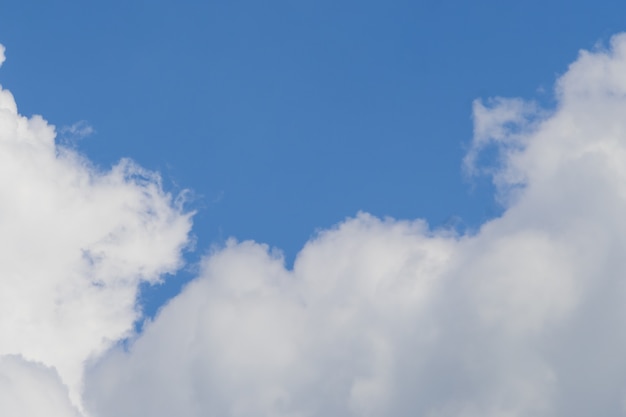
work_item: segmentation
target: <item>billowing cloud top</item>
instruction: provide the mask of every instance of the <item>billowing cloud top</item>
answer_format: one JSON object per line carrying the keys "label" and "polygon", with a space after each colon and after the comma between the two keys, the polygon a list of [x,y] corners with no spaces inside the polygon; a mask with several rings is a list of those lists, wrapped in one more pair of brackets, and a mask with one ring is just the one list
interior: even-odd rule
{"label": "billowing cloud top", "polygon": [[[285,268],[281,255],[258,243],[233,241],[205,258],[201,273],[126,347],[105,348],[127,331],[137,280],[153,278],[175,267],[190,219],[175,209],[151,176],[137,180],[138,168],[125,162],[109,173],[95,173],[75,153],[53,152],[52,131],[39,119],[19,119],[5,94],[2,145],[0,167],[11,167],[0,186],[7,194],[0,199],[3,218],[17,219],[4,227],[6,261],[1,263],[3,303],[19,299],[1,313],[2,334],[18,335],[2,352],[23,355],[6,357],[0,364],[0,375],[36,390],[35,380],[58,387],[50,392],[63,396],[59,381],[70,384],[70,396],[86,357],[90,357],[81,403],[90,417],[145,416],[425,416],[429,417],[618,416],[626,415],[626,238],[626,34],[613,37],[609,50],[583,51],[556,84],[557,107],[549,111],[522,100],[498,98],[474,104],[475,137],[465,162],[469,173],[486,172],[493,177],[506,210],[502,216],[484,224],[476,234],[461,236],[447,230],[433,231],[423,221],[382,220],[363,213],[321,233],[304,246],[291,270]],[[476,166],[481,150],[495,145],[500,158],[490,167]],[[79,346],[67,353],[54,349],[76,336]],[[59,416],[75,416],[76,409],[59,407]],[[84,328],[85,313],[93,325]],[[13,185],[19,172],[22,187]],[[18,333],[18,325],[32,330]],[[42,341],[53,348],[40,349]]]}

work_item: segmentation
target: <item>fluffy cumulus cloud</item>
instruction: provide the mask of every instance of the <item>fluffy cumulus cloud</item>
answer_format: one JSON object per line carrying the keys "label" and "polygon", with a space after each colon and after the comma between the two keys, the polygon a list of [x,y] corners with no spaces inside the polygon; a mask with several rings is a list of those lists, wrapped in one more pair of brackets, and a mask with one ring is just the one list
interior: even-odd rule
{"label": "fluffy cumulus cloud", "polygon": [[[74,151],[55,144],[55,129],[38,116],[28,118],[19,114],[13,97],[9,91],[0,88],[0,382],[3,386],[0,404],[0,415],[64,415],[36,412],[46,408],[47,403],[60,405],[64,394],[73,406],[80,408],[84,365],[130,333],[140,313],[136,306],[136,295],[140,282],[156,283],[165,274],[176,270],[181,265],[181,251],[187,244],[191,218],[170,195],[163,192],[158,175],[142,169],[129,160],[123,160],[110,170],[99,170]],[[23,398],[24,412],[14,412]]]}
{"label": "fluffy cumulus cloud", "polygon": [[[626,34],[614,37],[606,50],[584,51],[555,84],[556,107],[547,111],[523,100],[498,98],[474,103],[475,137],[464,163],[468,172],[491,175],[506,211],[471,234],[459,235],[450,230],[433,230],[423,221],[382,220],[363,213],[317,235],[303,247],[291,269],[286,269],[281,254],[259,243],[232,241],[204,258],[200,275],[162,309],[158,316],[126,345],[110,345],[126,334],[136,314],[133,305],[138,280],[153,280],[175,268],[189,227],[189,217],[175,209],[154,178],[126,162],[108,172],[95,172],[78,155],[54,146],[51,129],[41,120],[18,117],[8,92],[2,92],[1,146],[0,222],[0,286],[0,353],[8,354],[0,364],[0,383],[21,391],[9,398],[18,400],[29,392],[49,392],[43,401],[53,402],[60,416],[75,416],[77,400],[88,417],[199,416],[249,417],[378,416],[473,417],[621,416],[626,414],[626,169]],[[488,168],[479,163],[482,150],[495,146],[497,157]],[[84,371],[84,391],[75,399],[80,383]]]}

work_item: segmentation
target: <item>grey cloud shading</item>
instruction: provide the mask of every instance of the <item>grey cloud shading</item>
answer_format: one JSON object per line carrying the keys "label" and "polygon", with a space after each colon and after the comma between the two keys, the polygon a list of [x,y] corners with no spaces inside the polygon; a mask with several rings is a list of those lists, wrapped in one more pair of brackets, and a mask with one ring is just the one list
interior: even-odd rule
{"label": "grey cloud shading", "polygon": [[70,402],[67,388],[61,381],[54,369],[48,368],[41,364],[27,361],[17,355],[2,355],[0,359],[0,415],[7,416],[34,417],[81,417],[80,411]]}

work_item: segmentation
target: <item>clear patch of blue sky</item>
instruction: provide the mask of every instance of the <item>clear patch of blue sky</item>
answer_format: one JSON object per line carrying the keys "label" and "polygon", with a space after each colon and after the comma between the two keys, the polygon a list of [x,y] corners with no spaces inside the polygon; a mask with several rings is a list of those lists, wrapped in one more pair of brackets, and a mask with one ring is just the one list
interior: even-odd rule
{"label": "clear patch of blue sky", "polygon": [[[85,119],[97,132],[75,145],[104,168],[126,155],[148,168],[161,171],[169,189],[191,188],[195,193],[197,252],[188,255],[190,262],[229,236],[266,242],[283,250],[289,263],[316,229],[328,227],[361,210],[380,216],[427,219],[434,227],[448,224],[473,228],[499,213],[486,179],[472,186],[462,179],[461,160],[472,133],[471,101],[496,95],[520,96],[550,103],[553,82],[581,48],[588,48],[626,28],[624,2],[531,1],[505,2],[492,0],[462,1],[180,1],[114,0],[104,2],[68,0],[7,2],[0,6],[0,40],[7,48],[7,61],[0,71],[0,83],[14,93],[22,114],[40,114],[59,127]],[[194,273],[187,271],[163,287],[144,291],[143,299],[151,313]]]}

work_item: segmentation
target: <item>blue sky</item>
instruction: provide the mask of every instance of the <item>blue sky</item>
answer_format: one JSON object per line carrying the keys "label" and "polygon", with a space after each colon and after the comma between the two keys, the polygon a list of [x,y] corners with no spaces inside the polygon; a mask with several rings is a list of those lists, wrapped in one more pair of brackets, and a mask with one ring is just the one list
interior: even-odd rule
{"label": "blue sky", "polygon": [[568,2],[528,2],[513,5],[495,1],[461,2],[150,2],[99,2],[69,1],[54,4],[19,2],[3,6],[0,31],[9,59],[2,72],[3,84],[12,89],[24,114],[40,114],[59,127],[84,119],[98,132],[77,144],[95,162],[107,166],[127,155],[146,167],[163,172],[166,182],[195,191],[200,211],[195,220],[200,249],[228,235],[265,241],[282,249],[291,257],[316,228],[329,226],[360,210],[402,218],[424,217],[437,226],[456,215],[472,226],[495,214],[490,193],[472,190],[461,176],[461,160],[472,134],[471,101],[496,95],[549,99],[553,82],[580,50],[620,30],[619,2],[598,7]]}
{"label": "blue sky", "polygon": [[[212,2],[119,1],[91,2],[69,0],[61,2],[10,2],[1,6],[0,35],[9,59],[2,70],[2,83],[16,95],[22,114],[41,114],[57,128],[85,120],[96,132],[75,145],[93,161],[105,168],[126,155],[149,169],[161,171],[168,189],[190,188],[194,193],[196,254],[188,254],[190,261],[227,237],[260,240],[283,250],[289,264],[309,236],[361,211],[398,218],[426,218],[433,226],[448,225],[471,229],[499,213],[488,180],[465,181],[460,164],[472,135],[471,104],[474,99],[495,96],[518,96],[550,102],[552,83],[579,51],[623,28],[623,5],[615,0],[600,7],[587,2],[420,1]],[[178,287],[171,284],[146,294],[151,310]]]}
{"label": "blue sky", "polygon": [[126,155],[148,168],[161,171],[169,185],[193,189],[200,211],[195,220],[200,249],[228,236],[264,241],[283,249],[290,258],[315,229],[331,225],[361,210],[401,218],[424,217],[437,226],[456,216],[472,226],[495,214],[490,193],[464,184],[460,162],[472,134],[471,101],[496,95],[550,99],[552,83],[582,47],[589,47],[620,29],[621,14],[607,4],[600,10],[582,3],[532,2],[516,5],[499,2],[315,2],[296,4],[289,2],[105,2],[66,1],[59,4],[19,2],[3,7],[0,33],[10,58],[3,70],[3,84],[12,89],[24,114],[41,114],[58,127],[85,120],[98,132],[76,145],[93,160],[106,167]]}
{"label": "blue sky", "polygon": [[[625,311],[626,191],[626,38],[623,2],[503,1],[228,1],[67,1],[9,2],[0,6],[0,196],[0,414],[59,417],[168,416],[332,416],[384,417],[617,416],[626,413]],[[172,199],[189,189],[185,211]],[[469,178],[462,162],[484,174]],[[39,114],[57,129],[56,146],[51,128],[35,116]],[[160,173],[162,185],[139,167]],[[138,297],[146,315],[135,309]]]}

